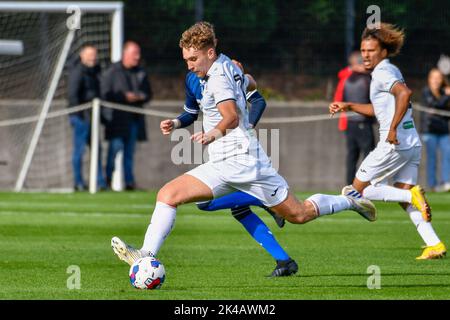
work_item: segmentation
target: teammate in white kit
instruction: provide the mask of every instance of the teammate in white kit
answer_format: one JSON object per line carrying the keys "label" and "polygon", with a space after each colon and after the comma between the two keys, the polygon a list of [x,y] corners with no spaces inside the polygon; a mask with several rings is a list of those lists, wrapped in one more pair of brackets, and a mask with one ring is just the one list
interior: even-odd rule
{"label": "teammate in white kit", "polygon": [[[426,200],[423,189],[417,185],[418,172],[421,156],[421,143],[412,116],[412,109],[410,99],[412,92],[408,88],[399,69],[388,61],[387,57],[394,57],[399,53],[404,41],[404,33],[391,24],[382,23],[379,29],[371,28],[366,28],[362,34],[361,51],[365,68],[372,71],[372,78],[370,88],[370,96],[371,104],[358,104],[350,102],[333,102],[329,107],[331,115],[341,111],[350,110],[368,116],[376,116],[380,126],[380,139],[378,145],[363,161],[351,186],[344,187],[341,194],[363,195],[366,199],[399,202],[409,215],[426,245],[424,251],[417,259],[431,259],[443,257],[446,253],[445,245],[440,241],[431,224],[431,209]],[[394,187],[387,185],[387,180],[391,178],[394,183]]]}
{"label": "teammate in white kit", "polygon": [[184,32],[180,41],[180,47],[189,70],[201,78],[202,94],[199,107],[203,113],[203,131],[192,135],[192,140],[208,146],[209,158],[207,162],[167,183],[158,193],[155,208],[141,249],[135,249],[115,236],[111,242],[112,248],[119,258],[131,265],[137,259],[143,256],[156,255],[174,225],[178,205],[212,199],[234,191],[239,190],[258,198],[268,208],[291,223],[305,223],[318,217],[346,210],[354,210],[371,222],[376,220],[376,210],[370,200],[350,195],[342,195],[334,196],[318,194],[312,196],[302,203],[289,191],[286,181],[276,172],[249,125],[246,98],[247,79],[239,68],[225,55],[216,53],[217,40],[212,25],[206,22],[199,22]]}

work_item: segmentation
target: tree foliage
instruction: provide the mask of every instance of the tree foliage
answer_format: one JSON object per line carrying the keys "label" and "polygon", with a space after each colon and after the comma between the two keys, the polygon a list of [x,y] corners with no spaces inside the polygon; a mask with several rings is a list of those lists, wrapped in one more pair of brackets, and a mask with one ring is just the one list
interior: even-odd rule
{"label": "tree foliage", "polygon": [[[215,25],[219,41],[219,49],[226,53],[262,70],[277,69],[292,73],[306,72],[319,74],[334,73],[338,67],[345,63],[345,33],[346,27],[345,0],[285,0],[281,1],[271,0],[204,0],[204,19]],[[178,71],[183,67],[178,46],[179,37],[184,30],[195,22],[195,0],[125,0],[125,13],[126,38],[136,40],[142,44],[146,60],[154,69]],[[383,21],[394,23],[405,29],[407,35],[405,47],[402,53],[402,61],[420,64],[422,68],[426,68],[442,53],[450,54],[450,0],[437,0],[429,1],[377,0],[377,4],[381,9],[381,17]],[[357,0],[355,4],[355,44],[359,43],[360,35],[369,16],[366,12],[367,7],[374,2],[370,0]],[[419,72],[424,72],[418,67]]]}

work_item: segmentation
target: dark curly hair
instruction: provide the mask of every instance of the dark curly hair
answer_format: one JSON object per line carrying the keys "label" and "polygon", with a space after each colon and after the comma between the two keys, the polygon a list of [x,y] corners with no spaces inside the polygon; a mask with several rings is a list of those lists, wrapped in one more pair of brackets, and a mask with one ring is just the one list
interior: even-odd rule
{"label": "dark curly hair", "polygon": [[379,28],[365,28],[362,34],[361,40],[375,39],[378,40],[382,48],[386,49],[389,57],[393,57],[399,54],[402,47],[404,43],[405,38],[405,34],[403,29],[398,28],[394,25],[386,23],[381,23]]}

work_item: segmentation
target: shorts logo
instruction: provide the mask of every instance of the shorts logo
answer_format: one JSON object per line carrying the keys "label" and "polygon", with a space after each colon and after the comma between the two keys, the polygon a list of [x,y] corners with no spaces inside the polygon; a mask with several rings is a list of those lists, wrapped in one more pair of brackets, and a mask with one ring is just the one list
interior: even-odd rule
{"label": "shorts logo", "polygon": [[360,169],[361,172],[366,173],[367,173],[367,171],[363,169]]}
{"label": "shorts logo", "polygon": [[271,196],[275,196],[279,188],[275,189],[275,190],[273,194],[271,194]]}

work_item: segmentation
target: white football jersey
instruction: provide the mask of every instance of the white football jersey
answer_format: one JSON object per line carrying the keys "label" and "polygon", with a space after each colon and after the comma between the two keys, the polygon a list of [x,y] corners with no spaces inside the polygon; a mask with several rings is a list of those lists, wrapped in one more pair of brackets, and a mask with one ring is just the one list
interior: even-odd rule
{"label": "white football jersey", "polygon": [[210,68],[205,78],[200,107],[203,113],[203,126],[205,133],[211,130],[223,119],[217,107],[218,103],[228,100],[234,100],[236,104],[239,118],[239,126],[229,132],[223,137],[215,141],[208,146],[209,157],[210,161],[219,161],[238,154],[247,153],[249,149],[258,144],[256,138],[250,129],[246,104],[246,89],[248,84],[248,80],[241,71],[227,56],[220,54],[217,59]]}
{"label": "white football jersey", "polygon": [[[390,92],[393,86],[398,82],[405,83],[402,75],[400,71],[397,67],[390,63],[388,59],[384,59],[375,67],[372,73],[372,78],[370,86],[370,99],[374,109],[375,115],[380,125],[380,143],[385,143],[395,111],[395,96]],[[421,146],[420,138],[415,127],[414,121],[412,117],[412,109],[410,106],[397,128],[397,138],[400,144],[394,147],[398,150],[405,150],[417,146]]]}

